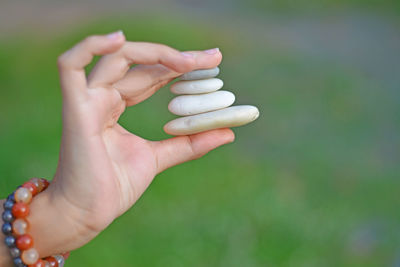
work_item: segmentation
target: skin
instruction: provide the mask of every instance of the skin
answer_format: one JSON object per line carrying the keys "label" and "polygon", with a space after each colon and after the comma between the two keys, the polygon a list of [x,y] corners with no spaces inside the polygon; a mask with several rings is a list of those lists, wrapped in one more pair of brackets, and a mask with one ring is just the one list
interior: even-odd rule
{"label": "skin", "polygon": [[[74,250],[86,244],[102,231],[116,218],[124,213],[138,200],[157,174],[172,166],[201,157],[210,151],[224,144],[233,142],[235,134],[229,129],[219,129],[188,136],[181,136],[159,141],[150,141],[137,136],[124,129],[117,121],[125,109],[147,99],[159,89],[183,73],[198,69],[214,68],[221,62],[222,56],[218,49],[203,51],[189,51],[182,53],[165,45],[139,42],[128,42],[120,31],[106,36],[90,36],[60,56],[58,62],[63,99],[63,128],[58,167],[52,183],[47,190],[36,196],[30,206],[31,212],[28,218],[31,226],[30,233],[35,241],[35,246],[41,257]],[[11,266],[11,260],[6,247],[0,242],[0,266]],[[103,55],[87,78],[83,68],[92,61],[94,55]],[[138,64],[132,69],[131,64]]]}

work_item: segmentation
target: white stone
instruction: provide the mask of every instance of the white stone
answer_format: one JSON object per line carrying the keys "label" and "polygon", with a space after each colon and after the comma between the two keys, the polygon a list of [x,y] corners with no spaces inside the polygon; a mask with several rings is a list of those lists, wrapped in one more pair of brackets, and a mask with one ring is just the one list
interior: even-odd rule
{"label": "white stone", "polygon": [[188,81],[179,81],[171,85],[170,89],[172,93],[177,94],[197,94],[213,92],[218,90],[222,88],[223,86],[223,81],[217,78],[211,78],[209,79],[198,80]]}
{"label": "white stone", "polygon": [[208,69],[195,70],[191,72],[186,73],[181,76],[180,77],[181,80],[194,80],[205,79],[215,77],[219,74],[220,70],[217,66],[216,68]]}
{"label": "white stone", "polygon": [[216,110],[231,106],[235,100],[235,95],[228,91],[222,91],[218,91],[204,94],[192,95],[183,95],[173,98],[170,102],[168,106],[169,111],[174,114],[182,116],[193,115]]}
{"label": "white stone", "polygon": [[244,125],[253,121],[258,118],[259,112],[257,108],[253,106],[247,105],[241,105],[239,106],[234,106],[215,111],[184,117],[178,118],[169,122],[164,126],[164,130],[167,134],[176,135],[186,135],[193,134],[214,129],[235,127]]}

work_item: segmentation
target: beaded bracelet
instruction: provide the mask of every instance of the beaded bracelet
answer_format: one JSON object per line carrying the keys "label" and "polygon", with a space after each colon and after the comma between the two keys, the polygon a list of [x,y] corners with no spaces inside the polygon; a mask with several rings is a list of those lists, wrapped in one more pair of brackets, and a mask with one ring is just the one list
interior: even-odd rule
{"label": "beaded bracelet", "polygon": [[17,188],[17,190],[10,194],[4,204],[4,210],[2,217],[4,223],[2,226],[2,231],[5,235],[5,244],[9,249],[15,266],[20,267],[63,267],[65,262],[69,255],[69,253],[60,254],[40,259],[37,250],[33,246],[33,238],[28,234],[29,224],[26,218],[29,214],[29,204],[34,196],[43,191],[48,187],[49,183],[46,179],[40,178],[33,178]]}

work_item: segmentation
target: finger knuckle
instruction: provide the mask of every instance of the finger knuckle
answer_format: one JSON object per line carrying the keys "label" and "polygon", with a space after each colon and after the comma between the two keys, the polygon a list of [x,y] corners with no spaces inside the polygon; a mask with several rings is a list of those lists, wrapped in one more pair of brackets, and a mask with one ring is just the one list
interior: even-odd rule
{"label": "finger knuckle", "polygon": [[152,48],[153,49],[162,56],[169,56],[173,55],[176,51],[176,50],[169,46],[164,44],[156,43],[148,43]]}
{"label": "finger knuckle", "polygon": [[94,47],[93,46],[103,42],[108,39],[109,38],[107,38],[103,35],[89,35],[91,36],[87,36],[85,39],[86,44],[90,46],[90,47]]}
{"label": "finger knuckle", "polygon": [[160,43],[147,43],[154,46],[161,50],[165,50],[170,49],[172,48],[168,46],[168,45]]}
{"label": "finger knuckle", "polygon": [[67,66],[68,56],[68,52],[66,52],[62,54],[57,58],[57,64],[59,68],[63,68]]}
{"label": "finger knuckle", "polygon": [[178,53],[178,51],[173,48],[169,47],[170,46],[163,45],[162,52],[163,52],[165,56],[169,57],[173,57],[177,55]]}
{"label": "finger knuckle", "polygon": [[83,41],[82,42],[83,44],[88,45],[94,42],[98,37],[99,36],[92,35],[90,36],[85,37]]}
{"label": "finger knuckle", "polygon": [[192,136],[187,136],[186,141],[186,145],[191,159],[196,159],[200,157],[201,157],[201,155],[197,150],[194,145],[194,143],[192,139]]}
{"label": "finger knuckle", "polygon": [[92,38],[93,40],[93,36],[91,35],[87,36],[81,41],[84,43],[85,43],[91,40]]}

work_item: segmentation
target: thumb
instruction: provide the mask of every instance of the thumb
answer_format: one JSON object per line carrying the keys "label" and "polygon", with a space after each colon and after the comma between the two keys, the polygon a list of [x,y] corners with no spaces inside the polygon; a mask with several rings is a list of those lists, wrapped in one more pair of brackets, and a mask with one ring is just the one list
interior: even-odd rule
{"label": "thumb", "polygon": [[157,172],[160,173],[166,169],[181,163],[201,157],[210,151],[224,144],[230,143],[234,141],[234,132],[230,129],[217,129],[192,135],[175,137],[160,141],[152,142],[157,163]]}

